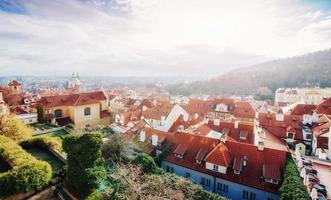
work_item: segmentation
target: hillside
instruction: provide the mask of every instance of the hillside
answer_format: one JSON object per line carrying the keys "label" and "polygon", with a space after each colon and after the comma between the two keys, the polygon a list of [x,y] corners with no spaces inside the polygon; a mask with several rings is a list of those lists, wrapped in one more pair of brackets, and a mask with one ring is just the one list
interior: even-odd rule
{"label": "hillside", "polygon": [[175,94],[181,94],[185,95],[201,93],[208,94],[218,94],[222,95],[233,94],[249,94],[256,93],[257,89],[261,87],[267,87],[273,91],[280,87],[312,87],[316,86],[325,87],[331,87],[331,49],[320,51],[300,56],[276,60],[252,66],[231,71],[207,81],[201,81],[188,84],[182,84],[172,85],[167,88],[170,93]]}

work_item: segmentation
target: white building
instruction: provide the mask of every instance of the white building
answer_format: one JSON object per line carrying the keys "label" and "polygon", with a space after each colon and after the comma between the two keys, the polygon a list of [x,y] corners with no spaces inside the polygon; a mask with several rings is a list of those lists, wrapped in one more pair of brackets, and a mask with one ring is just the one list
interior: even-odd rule
{"label": "white building", "polygon": [[24,114],[16,115],[16,119],[20,120],[21,121],[26,124],[30,124],[37,123],[38,121],[37,113],[26,113]]}
{"label": "white building", "polygon": [[307,104],[311,104],[316,105],[322,101],[324,97],[325,98],[331,97],[331,88],[326,88],[320,89],[322,88],[280,88],[276,90],[275,95],[275,105],[281,106],[285,106],[299,102]]}

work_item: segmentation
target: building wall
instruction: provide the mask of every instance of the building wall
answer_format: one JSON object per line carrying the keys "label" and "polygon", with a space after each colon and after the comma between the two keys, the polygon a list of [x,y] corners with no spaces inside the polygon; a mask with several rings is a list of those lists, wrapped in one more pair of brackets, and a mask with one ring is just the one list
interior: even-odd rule
{"label": "building wall", "polygon": [[[221,174],[226,174],[227,168],[223,166],[219,166],[218,164],[218,172],[223,173]],[[206,168],[210,170],[214,171],[214,164],[206,162]]]}
{"label": "building wall", "polygon": [[[97,102],[97,104],[92,104],[88,105],[78,106],[73,107],[74,119],[74,123],[76,127],[81,128],[85,127],[87,125],[93,125],[97,124],[100,120],[100,106]],[[87,108],[88,106],[91,110],[91,114],[87,116],[84,115],[84,109]]]}
{"label": "building wall", "polygon": [[[247,191],[255,194],[256,196],[255,200],[278,200],[280,195],[268,192],[267,192],[257,189],[243,185],[242,185],[229,181],[215,177],[196,171],[165,161],[163,161],[162,163],[162,167],[165,171],[167,168],[173,168],[173,173],[174,173],[179,176],[186,177],[186,172],[190,173],[190,178],[189,178],[193,183],[201,185],[200,182],[201,178],[209,179],[211,183],[210,182],[210,186],[202,185],[202,187],[206,190],[214,192],[231,199],[239,200],[243,199],[243,191]],[[221,183],[227,185],[228,189],[227,192],[223,191],[217,190],[217,183]]]}

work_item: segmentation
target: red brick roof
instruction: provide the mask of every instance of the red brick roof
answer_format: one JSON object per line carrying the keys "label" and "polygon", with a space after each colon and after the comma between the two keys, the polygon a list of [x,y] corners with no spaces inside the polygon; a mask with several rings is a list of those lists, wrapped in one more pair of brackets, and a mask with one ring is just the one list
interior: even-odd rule
{"label": "red brick roof", "polygon": [[236,102],[234,109],[234,116],[238,118],[254,118],[255,116],[255,111],[251,104],[248,102]]}
{"label": "red brick roof", "polygon": [[191,99],[188,104],[189,105],[185,105],[181,106],[189,113],[192,114],[196,114],[204,115],[208,113],[212,108],[212,101],[210,100],[204,101],[206,100],[195,99]]}
{"label": "red brick roof", "polygon": [[7,95],[6,99],[5,97],[5,102],[10,106],[15,106],[22,105],[23,103],[24,98],[23,94],[10,94],[12,95]]}
{"label": "red brick roof", "polygon": [[69,95],[65,95],[53,96],[42,97],[38,103],[40,106],[48,108],[62,106],[75,106],[92,104],[97,103],[104,100],[107,100],[107,97],[105,95],[102,91],[97,91],[95,92],[81,93]]}
{"label": "red brick roof", "polygon": [[161,120],[161,118],[162,116],[167,117],[167,116],[171,110],[173,106],[169,104],[160,104],[162,105],[158,105],[152,108],[147,109],[146,111],[142,112],[142,115],[145,117],[143,118],[150,119]]}
{"label": "red brick roof", "polygon": [[331,98],[329,98],[325,100],[324,101],[317,105],[316,110],[318,114],[324,114],[331,115]]}
{"label": "red brick roof", "polygon": [[278,166],[274,164],[264,164],[263,167],[263,177],[279,181],[281,181],[281,175],[279,166]]}

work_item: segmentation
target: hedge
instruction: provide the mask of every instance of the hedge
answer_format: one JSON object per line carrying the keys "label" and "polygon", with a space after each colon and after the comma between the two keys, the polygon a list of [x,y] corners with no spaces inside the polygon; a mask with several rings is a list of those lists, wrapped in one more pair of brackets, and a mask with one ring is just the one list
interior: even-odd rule
{"label": "hedge", "polygon": [[60,151],[62,149],[61,144],[57,139],[49,136],[37,136],[26,140],[21,141],[20,144],[23,148],[36,147],[44,149],[53,149],[58,150]]}
{"label": "hedge", "polygon": [[0,174],[0,196],[5,196],[19,192],[26,192],[40,189],[49,183],[52,177],[52,170],[50,165],[46,162],[37,160],[37,159],[28,153],[20,146],[11,139],[4,136],[0,136],[0,156],[14,168],[6,172]]}
{"label": "hedge", "polygon": [[284,175],[284,180],[282,185],[280,189],[280,199],[283,200],[289,200],[287,199],[296,200],[302,200],[309,199],[309,195],[307,191],[306,187],[303,183],[303,179],[301,178],[296,166],[291,156],[292,155],[288,153],[287,155],[287,159],[286,164]]}

